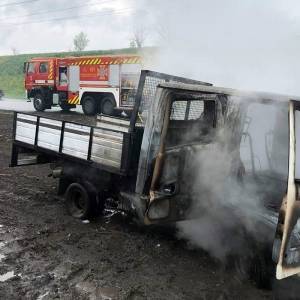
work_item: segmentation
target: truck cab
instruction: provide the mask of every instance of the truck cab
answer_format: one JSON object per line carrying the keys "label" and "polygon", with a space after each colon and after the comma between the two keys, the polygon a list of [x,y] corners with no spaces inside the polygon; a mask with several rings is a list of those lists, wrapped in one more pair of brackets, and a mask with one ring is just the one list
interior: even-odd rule
{"label": "truck cab", "polygon": [[51,108],[53,101],[53,94],[56,89],[55,85],[56,69],[55,70],[56,62],[57,58],[36,58],[24,63],[24,85],[28,99],[33,99],[34,108],[38,111],[41,111],[47,108]]}
{"label": "truck cab", "polygon": [[[299,165],[300,113],[300,98],[264,93],[245,93],[235,90],[206,86],[196,86],[172,83],[163,83],[157,89],[156,98],[148,112],[140,155],[136,192],[146,198],[144,209],[144,223],[151,224],[197,218],[205,218],[209,216],[224,226],[224,235],[231,236],[231,243],[241,246],[241,236],[245,239],[242,252],[237,251],[230,254],[246,256],[256,271],[262,266],[257,267],[257,261],[265,257],[270,266],[272,257],[275,263],[277,279],[282,279],[300,273],[300,244]],[[267,259],[264,255],[254,260],[256,253],[267,253]],[[255,246],[250,255],[247,249]],[[264,281],[262,274],[258,278]]]}

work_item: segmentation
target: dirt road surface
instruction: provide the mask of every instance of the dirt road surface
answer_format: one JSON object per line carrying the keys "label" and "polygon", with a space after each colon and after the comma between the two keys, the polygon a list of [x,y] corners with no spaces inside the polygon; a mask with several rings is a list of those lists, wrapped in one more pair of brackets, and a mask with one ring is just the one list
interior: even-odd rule
{"label": "dirt road surface", "polygon": [[[55,199],[57,182],[49,176],[49,165],[14,168],[9,168],[12,124],[12,112],[2,111],[0,116],[0,299],[132,299],[219,299],[272,299],[272,291],[258,290],[252,282],[241,280],[234,271],[229,271],[203,251],[192,249],[183,241],[178,241],[173,234],[147,228],[139,228],[128,219],[120,214],[109,217],[100,217],[89,222],[83,222],[72,218],[66,212],[63,201]],[[67,118],[80,118],[76,113],[66,115]],[[61,116],[61,112],[52,112],[53,116]]]}

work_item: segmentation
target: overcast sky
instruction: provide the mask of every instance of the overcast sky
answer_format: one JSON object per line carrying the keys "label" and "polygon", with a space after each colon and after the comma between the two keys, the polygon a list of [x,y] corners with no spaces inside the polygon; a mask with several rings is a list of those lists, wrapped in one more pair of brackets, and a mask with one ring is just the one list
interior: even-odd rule
{"label": "overcast sky", "polygon": [[27,0],[2,0],[0,4],[0,54],[11,54],[13,47],[20,53],[66,51],[73,49],[73,36],[82,30],[87,33],[90,41],[87,50],[128,47],[134,28],[144,27],[147,35],[146,45],[157,45],[162,49],[158,61],[153,62],[153,67],[165,71],[209,81],[220,85],[274,91],[285,93],[300,94],[300,0],[184,0],[75,0],[38,0],[16,5],[5,5]]}
{"label": "overcast sky", "polygon": [[136,11],[130,0],[84,0],[38,0],[16,5],[12,5],[13,2],[24,2],[27,0],[6,0],[0,2],[0,54],[8,54],[12,53],[11,48],[16,48],[18,52],[23,53],[59,51],[67,51],[73,49],[73,36],[82,31],[87,32],[90,42],[87,49],[108,49],[113,48],[128,47],[132,29],[132,16]]}

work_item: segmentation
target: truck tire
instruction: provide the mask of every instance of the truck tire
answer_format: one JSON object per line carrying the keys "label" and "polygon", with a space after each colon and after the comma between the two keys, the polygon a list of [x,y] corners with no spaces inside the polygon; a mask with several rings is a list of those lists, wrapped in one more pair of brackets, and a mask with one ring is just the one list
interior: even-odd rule
{"label": "truck tire", "polygon": [[43,96],[41,95],[43,94],[38,93],[34,95],[33,105],[36,111],[44,111],[46,108],[46,102]]}
{"label": "truck tire", "polygon": [[60,105],[60,106],[63,112],[64,111],[69,111],[72,107],[73,106],[65,102],[62,102]]}
{"label": "truck tire", "polygon": [[114,98],[111,96],[107,96],[103,98],[101,102],[101,112],[106,115],[113,115],[114,113],[114,109],[116,106],[116,104]]}
{"label": "truck tire", "polygon": [[269,251],[263,250],[260,251],[262,252],[258,252],[252,260],[251,263],[251,267],[250,272],[251,278],[259,289],[271,289],[273,280],[275,279],[276,270],[276,266],[272,260],[270,259],[271,255]]}
{"label": "truck tire", "polygon": [[65,199],[66,197],[66,206],[69,213],[69,214],[75,218],[80,219],[84,219],[88,218],[91,214],[93,205],[95,200],[87,191],[84,186],[78,183],[72,183],[68,188],[67,187]]}
{"label": "truck tire", "polygon": [[91,116],[96,114],[97,112],[97,103],[95,99],[91,96],[85,96],[82,101],[82,108],[85,115],[89,115]]}

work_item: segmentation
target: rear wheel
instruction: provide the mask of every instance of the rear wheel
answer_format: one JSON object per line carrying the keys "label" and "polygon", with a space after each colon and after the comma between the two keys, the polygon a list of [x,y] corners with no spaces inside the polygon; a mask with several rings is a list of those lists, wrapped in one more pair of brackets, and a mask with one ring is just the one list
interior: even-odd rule
{"label": "rear wheel", "polygon": [[116,106],[116,104],[114,98],[110,96],[107,96],[102,99],[101,112],[106,115],[113,115],[114,113],[114,109]]}
{"label": "rear wheel", "polygon": [[82,107],[84,114],[89,115],[95,115],[97,112],[97,104],[95,99],[91,96],[85,96],[83,100],[82,101]]}
{"label": "rear wheel", "polygon": [[45,98],[41,95],[43,94],[38,93],[34,96],[33,105],[36,111],[44,111],[46,107],[46,103]]}
{"label": "rear wheel", "polygon": [[89,195],[86,189],[80,184],[76,183],[72,183],[68,188],[66,192],[66,204],[69,214],[76,218],[80,219],[84,219],[90,216],[90,215],[92,208],[92,204],[93,200]]}
{"label": "rear wheel", "polygon": [[66,205],[68,211],[74,218],[83,219],[101,214],[104,208],[104,198],[101,192],[99,192],[95,189],[93,185],[88,182],[84,182],[83,184],[75,183],[70,184],[65,193]]}

